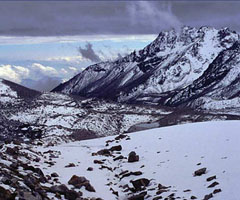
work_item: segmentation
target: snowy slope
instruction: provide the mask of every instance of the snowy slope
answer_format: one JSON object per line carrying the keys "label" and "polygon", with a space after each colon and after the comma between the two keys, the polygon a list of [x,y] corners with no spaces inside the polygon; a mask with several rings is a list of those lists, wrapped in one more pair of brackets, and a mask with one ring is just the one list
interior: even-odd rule
{"label": "snowy slope", "polygon": [[[152,199],[157,196],[161,196],[164,198],[174,193],[174,197],[179,197],[179,199],[190,199],[193,195],[199,199],[203,199],[205,195],[212,193],[216,189],[221,189],[221,192],[213,195],[213,199],[220,200],[238,200],[240,195],[239,186],[239,180],[240,176],[238,166],[240,159],[238,155],[240,148],[239,144],[240,136],[238,132],[240,125],[239,121],[227,121],[223,122],[210,122],[187,124],[138,132],[129,134],[129,139],[125,138],[117,141],[113,136],[103,138],[65,144],[53,147],[32,147],[36,151],[60,151],[60,156],[52,160],[56,162],[51,168],[45,163],[40,162],[40,166],[45,175],[57,172],[60,182],[66,184],[72,175],[85,176],[95,188],[96,192],[89,192],[84,189],[80,189],[83,193],[83,197],[100,197],[105,200],[126,199],[134,194],[131,191],[125,192],[122,186],[127,184],[132,187],[130,181],[142,178],[146,178],[150,180],[150,185],[141,191],[148,191],[144,199]],[[93,153],[105,148],[109,148],[116,145],[121,145],[122,149],[119,154],[115,152],[110,156],[91,155]],[[126,158],[114,161],[113,158],[120,155],[127,157],[131,151],[135,151],[140,157],[138,162],[128,163]],[[120,180],[118,175],[126,169],[130,172],[140,171],[144,174],[138,176],[131,175]],[[158,185],[171,186],[168,190],[156,196]],[[194,172],[201,168],[207,168],[206,173],[200,176],[194,176]],[[103,160],[103,164],[94,164],[93,160]],[[70,163],[74,163],[76,167],[66,168],[65,166]],[[211,188],[207,187],[214,182],[220,183]],[[217,178],[207,182],[206,179],[213,176]],[[118,191],[119,197],[113,194],[111,188],[115,191]],[[110,169],[100,169],[103,165],[107,166]],[[112,141],[108,147],[106,147],[106,141]],[[87,167],[93,167],[93,171],[87,171]]]}
{"label": "snowy slope", "polygon": [[16,92],[12,90],[9,86],[3,83],[4,80],[2,79],[0,79],[0,98],[1,96],[0,101],[2,103],[13,102],[15,98],[16,99],[18,97]]}
{"label": "snowy slope", "polygon": [[[90,97],[98,97],[112,99],[121,102],[136,103],[165,104],[169,98],[175,98],[175,93],[191,86],[194,82],[204,75],[211,65],[222,52],[227,51],[233,47],[236,41],[239,41],[239,35],[235,32],[225,28],[219,30],[209,27],[202,27],[198,29],[184,26],[179,34],[173,30],[161,32],[155,40],[143,49],[139,51],[135,51],[129,55],[113,62],[104,62],[90,66],[85,70],[67,82],[58,86],[54,91],[69,94],[75,94]],[[239,72],[239,68],[233,64],[234,72]],[[167,105],[176,106],[173,103]],[[181,98],[176,101],[182,102]],[[228,85],[223,86],[227,87]]]}

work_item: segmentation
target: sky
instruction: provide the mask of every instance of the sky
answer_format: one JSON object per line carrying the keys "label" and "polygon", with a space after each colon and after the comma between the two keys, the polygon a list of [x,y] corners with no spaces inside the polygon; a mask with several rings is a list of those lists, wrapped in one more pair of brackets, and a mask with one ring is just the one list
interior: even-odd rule
{"label": "sky", "polygon": [[126,55],[134,50],[138,50],[144,47],[156,38],[159,32],[173,28],[178,30],[185,25],[196,27],[205,26],[212,26],[218,28],[227,27],[240,33],[240,2],[236,1],[168,1],[35,1],[17,1],[0,1],[0,78],[4,78],[37,90],[48,91],[52,89],[60,83],[68,80],[91,64],[104,61],[113,60]]}

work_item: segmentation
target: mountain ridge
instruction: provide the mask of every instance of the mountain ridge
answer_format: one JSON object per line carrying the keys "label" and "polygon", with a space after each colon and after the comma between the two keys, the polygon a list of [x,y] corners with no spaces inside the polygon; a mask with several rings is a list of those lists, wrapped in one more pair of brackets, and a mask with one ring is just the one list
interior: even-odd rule
{"label": "mountain ridge", "polygon": [[[55,92],[61,92],[67,94],[73,94],[88,97],[96,97],[106,99],[110,99],[118,102],[133,103],[141,103],[174,106],[177,104],[170,103],[169,99],[173,98],[173,95],[179,91],[193,84],[194,81],[200,78],[221,52],[230,48],[235,42],[239,41],[240,36],[236,32],[226,28],[218,30],[211,27],[202,27],[198,29],[184,26],[179,34],[173,30],[161,32],[155,40],[140,51],[135,51],[127,56],[113,62],[104,62],[92,65],[68,81],[60,85],[53,90]],[[180,104],[186,103],[179,100]]]}

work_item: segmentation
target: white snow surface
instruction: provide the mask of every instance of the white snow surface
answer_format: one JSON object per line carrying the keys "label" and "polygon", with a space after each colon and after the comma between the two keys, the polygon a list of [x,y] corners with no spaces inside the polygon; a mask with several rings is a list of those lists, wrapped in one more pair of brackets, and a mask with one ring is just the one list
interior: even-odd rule
{"label": "white snow surface", "polygon": [[15,100],[18,96],[16,92],[12,90],[9,86],[3,83],[3,79],[0,79],[0,103],[14,102]]}
{"label": "white snow surface", "polygon": [[[96,193],[91,193],[81,189],[85,197],[102,197],[104,200],[125,199],[129,196],[118,186],[127,184],[131,186],[130,180],[134,180],[140,178],[146,178],[151,179],[150,186],[146,187],[150,196],[145,199],[153,199],[156,195],[156,190],[148,190],[155,187],[160,183],[165,186],[171,186],[170,191],[161,194],[165,199],[170,193],[175,193],[175,197],[180,197],[180,199],[190,199],[191,196],[195,196],[199,199],[203,199],[205,195],[211,193],[215,189],[220,189],[223,191],[213,195],[213,199],[218,200],[239,200],[239,181],[240,177],[239,168],[240,159],[239,155],[240,149],[240,136],[239,132],[240,126],[240,121],[218,121],[214,122],[208,122],[196,123],[153,129],[129,134],[130,140],[121,139],[117,144],[116,140],[111,143],[109,147],[120,144],[123,149],[120,153],[127,158],[129,152],[134,151],[140,156],[139,162],[132,163],[128,163],[126,159],[117,161],[113,161],[113,157],[97,156],[92,156],[91,154],[105,148],[105,142],[108,140],[114,140],[113,136],[97,139],[74,142],[53,147],[36,147],[36,151],[42,151],[53,150],[61,152],[61,156],[53,160],[57,163],[49,168],[45,163],[41,163],[41,167],[45,174],[49,174],[56,172],[60,175],[59,179],[61,183],[67,184],[72,175],[85,176],[96,189]],[[143,172],[142,176],[130,176],[120,180],[114,176],[125,170]],[[106,169],[99,170],[100,165],[92,163],[96,160],[106,159],[104,165],[112,168],[117,167],[112,172]],[[193,176],[194,171],[204,167],[207,167],[207,173],[198,177]],[[212,188],[206,187],[216,180],[220,184]],[[119,192],[119,198],[112,194],[110,187]],[[67,168],[63,167],[70,163],[75,163],[77,167]],[[207,178],[216,175],[217,179],[209,182],[205,180]],[[94,167],[93,171],[87,171],[87,167]],[[189,192],[182,192],[188,189],[192,190]],[[113,183],[109,186],[105,185],[110,182]]]}

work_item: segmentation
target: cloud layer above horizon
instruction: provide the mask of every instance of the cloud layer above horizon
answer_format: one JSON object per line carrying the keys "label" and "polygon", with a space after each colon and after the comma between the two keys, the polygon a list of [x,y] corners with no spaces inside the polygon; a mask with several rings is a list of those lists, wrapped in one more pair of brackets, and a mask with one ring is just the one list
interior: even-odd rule
{"label": "cloud layer above horizon", "polygon": [[240,15],[240,2],[236,1],[208,1],[203,1],[115,1],[61,1],[57,2],[51,1],[9,1],[11,2],[4,1],[0,2],[0,35],[9,36],[60,36],[83,35],[98,35],[121,34],[157,34],[162,30],[173,28],[178,29],[181,25],[202,26],[212,26],[219,28],[227,26],[237,31],[240,31],[240,25],[238,22]]}

